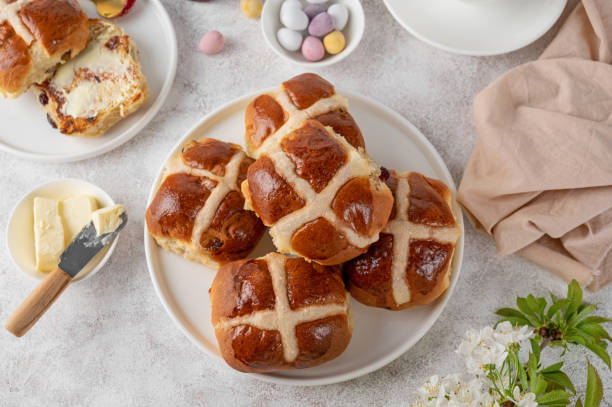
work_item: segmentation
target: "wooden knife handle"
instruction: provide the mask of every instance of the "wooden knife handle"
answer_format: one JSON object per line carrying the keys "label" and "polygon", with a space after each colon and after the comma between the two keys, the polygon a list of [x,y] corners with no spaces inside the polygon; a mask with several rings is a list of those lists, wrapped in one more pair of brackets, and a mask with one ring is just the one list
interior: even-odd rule
{"label": "wooden knife handle", "polygon": [[5,325],[6,329],[18,337],[23,336],[40,318],[69,285],[72,281],[72,277],[59,268],[49,274],[20,305],[9,318]]}

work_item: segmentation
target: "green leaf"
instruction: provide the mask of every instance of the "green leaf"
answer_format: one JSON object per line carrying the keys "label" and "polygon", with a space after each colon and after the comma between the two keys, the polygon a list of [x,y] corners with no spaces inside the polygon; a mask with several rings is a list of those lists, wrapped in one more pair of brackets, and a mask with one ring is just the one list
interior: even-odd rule
{"label": "green leaf", "polygon": [[607,318],[599,316],[589,316],[591,317],[587,317],[583,322],[584,323],[595,323],[599,324],[603,323],[612,322],[612,319]]}
{"label": "green leaf", "polygon": [[584,407],[599,407],[603,397],[603,388],[601,380],[595,368],[591,364],[587,358],[588,369],[587,376],[587,386],[586,390]]}
{"label": "green leaf", "polygon": [[537,398],[538,404],[543,405],[557,405],[559,404],[564,405],[570,404],[569,395],[566,391],[562,390],[554,390],[544,394]]}
{"label": "green leaf", "polygon": [[602,359],[608,367],[609,368],[611,368],[611,362],[610,357],[606,349],[601,344],[597,343],[591,343],[587,342],[587,343],[583,345],[585,346],[594,353]]}
{"label": "green leaf", "polygon": [[568,376],[564,372],[558,371],[553,372],[542,372],[544,379],[548,381],[562,386],[562,388],[570,390],[574,395],[576,392],[575,387]]}
{"label": "green leaf", "polygon": [[609,340],[607,341],[612,341],[612,339],[606,330],[599,325],[600,324],[588,323],[583,322],[577,325],[577,329],[586,333],[593,337],[598,341],[602,339]]}
{"label": "green leaf", "polygon": [[581,398],[577,399],[575,406],[576,407],[584,407],[581,399],[579,399]]}
{"label": "green leaf", "polygon": [[540,360],[540,355],[541,351],[540,348],[539,343],[534,340],[535,339],[530,339],[531,349],[532,347],[532,352],[534,355],[538,364],[539,364]]}
{"label": "green leaf", "polygon": [[513,308],[500,308],[502,309],[498,309],[495,313],[500,316],[505,317],[513,317],[526,319],[525,315],[519,311]]}
{"label": "green leaf", "polygon": [[501,323],[505,321],[511,322],[510,323],[514,326],[531,326],[530,322],[527,319],[523,318],[511,317],[507,317],[500,320],[495,324],[494,328],[495,328]]}
{"label": "green leaf", "polygon": [[530,326],[539,327],[540,323],[538,318],[534,311],[530,308],[527,302],[526,298],[521,297],[517,297],[516,303],[518,307],[523,313],[525,317],[529,322]]}
{"label": "green leaf", "polygon": [[597,309],[597,305],[593,304],[588,304],[590,305],[585,306],[581,311],[573,315],[568,321],[567,326],[570,327],[574,327],[588,317],[588,315],[595,311]]}
{"label": "green leaf", "polygon": [[570,302],[568,299],[560,299],[553,303],[553,304],[548,310],[546,315],[549,320],[553,318],[563,307],[567,306]]}
{"label": "green leaf", "polygon": [[565,311],[565,319],[569,319],[572,314],[576,311],[582,302],[582,298],[583,294],[580,286],[576,280],[572,280],[572,282],[568,285],[568,289],[567,298],[570,302],[568,306]]}
{"label": "green leaf", "polygon": [[556,372],[560,370],[562,367],[564,363],[565,362],[559,362],[545,368],[540,371],[543,373],[552,372]]}
{"label": "green leaf", "polygon": [[510,351],[508,356],[511,364],[516,372],[519,378],[522,390],[527,390],[529,387],[529,382],[525,370],[521,364],[518,357],[517,353],[514,351]]}

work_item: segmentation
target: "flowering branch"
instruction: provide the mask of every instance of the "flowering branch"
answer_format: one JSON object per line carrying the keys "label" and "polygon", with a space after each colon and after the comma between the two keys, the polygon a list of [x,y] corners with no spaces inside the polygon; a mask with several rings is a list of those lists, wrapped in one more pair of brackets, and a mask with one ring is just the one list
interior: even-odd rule
{"label": "flowering branch", "polygon": [[[546,299],[532,296],[516,298],[518,309],[502,308],[496,313],[503,317],[495,326],[469,331],[456,352],[465,359],[467,373],[450,375],[440,378],[434,375],[420,390],[420,398],[413,403],[413,407],[435,406],[478,407],[534,407],[541,406],[560,407],[569,406],[571,397],[576,397],[576,390],[568,375],[562,371],[563,361],[543,368],[540,359],[542,350],[548,346],[560,346],[564,348],[563,355],[569,349],[568,344],[585,346],[610,366],[610,358],[606,348],[610,337],[601,325],[611,320],[591,315],[598,306],[582,302],[582,291],[575,280],[568,287],[567,298],[559,299],[552,297],[552,304],[548,307]],[[598,407],[603,397],[603,388],[599,375],[587,358],[587,386],[583,405],[582,397],[577,397],[575,407]],[[522,363],[518,354],[529,341],[528,361]]]}

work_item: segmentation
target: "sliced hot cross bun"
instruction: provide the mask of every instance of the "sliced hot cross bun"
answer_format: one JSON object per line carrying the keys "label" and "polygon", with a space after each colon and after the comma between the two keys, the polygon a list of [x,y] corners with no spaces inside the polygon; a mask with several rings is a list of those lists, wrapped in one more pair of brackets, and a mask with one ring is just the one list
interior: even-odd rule
{"label": "sliced hot cross bun", "polygon": [[245,136],[247,151],[255,158],[279,142],[285,135],[301,125],[305,119],[314,119],[326,126],[332,127],[336,133],[343,137],[356,148],[366,148],[360,129],[348,111],[348,104],[347,99],[335,93],[334,86],[316,74],[306,73],[290,79],[283,83],[281,87],[269,94],[260,95],[251,102],[246,109],[245,118],[246,131]]}
{"label": "sliced hot cross bun", "polygon": [[190,141],[183,147],[183,151],[172,157],[166,164],[163,180],[159,186],[146,212],[146,220],[149,231],[159,245],[163,248],[206,265],[217,267],[227,262],[246,257],[257,244],[265,229],[263,225],[254,212],[244,209],[244,199],[238,186],[246,176],[247,169],[253,160],[246,156],[240,146],[208,138],[198,141]]}
{"label": "sliced hot cross bun", "polygon": [[222,356],[232,368],[245,372],[259,372],[312,367],[336,358],[346,349],[352,334],[352,321],[348,296],[346,292],[339,267],[322,266],[315,263],[309,263],[301,258],[292,258],[276,253],[270,253],[264,257],[253,260],[245,260],[229,263],[222,267],[215,277],[210,292],[212,307],[212,321]]}
{"label": "sliced hot cross bun", "polygon": [[364,252],[368,246],[378,240],[379,233],[386,224],[393,205],[392,193],[379,178],[380,168],[360,150],[356,149],[330,127],[326,127],[316,120],[306,120],[297,128],[267,147],[247,172],[247,179],[242,185],[242,190],[248,204],[270,229],[270,233],[279,252],[295,254],[324,265],[335,265],[351,259]]}
{"label": "sliced hot cross bun", "polygon": [[396,203],[388,224],[380,235],[380,240],[372,245],[366,253],[352,260],[344,265],[345,278],[352,296],[357,300],[367,305],[387,308],[395,310],[430,303],[440,296],[448,287],[451,262],[456,243],[462,232],[456,221],[450,206],[451,192],[442,182],[428,178],[419,173],[413,172],[398,174],[394,171],[390,171],[386,182],[393,191]]}
{"label": "sliced hot cross bun", "polygon": [[23,93],[34,83],[40,83],[52,75],[56,66],[74,57],[85,48],[90,38],[88,19],[77,0],[0,0],[0,95],[13,98]]}

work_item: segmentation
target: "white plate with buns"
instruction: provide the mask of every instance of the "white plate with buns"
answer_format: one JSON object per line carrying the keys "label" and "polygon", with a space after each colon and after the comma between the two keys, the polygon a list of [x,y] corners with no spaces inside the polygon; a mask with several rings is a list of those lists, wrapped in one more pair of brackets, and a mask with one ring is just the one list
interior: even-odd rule
{"label": "white plate with buns", "polygon": [[[93,38],[83,50],[55,71],[50,81],[54,81],[56,86],[71,79],[76,83],[76,72],[84,66],[92,71],[112,70],[113,52],[118,55],[123,52],[121,66],[131,65],[125,71],[137,73],[130,83],[120,82],[114,88],[108,87],[104,90],[97,89],[94,81],[80,80],[87,85],[71,93],[69,98],[66,93],[53,98],[48,86],[33,86],[15,98],[0,98],[0,122],[4,123],[0,131],[0,150],[31,160],[60,163],[87,159],[104,153],[124,143],[136,135],[155,117],[169,93],[175,76],[177,61],[177,47],[175,33],[171,20],[159,0],[138,0],[127,14],[117,18],[99,21],[96,27],[88,23]],[[101,19],[92,1],[80,0],[80,4],[89,19]],[[55,63],[54,60],[41,62],[34,59],[34,67],[44,64]],[[14,30],[27,37],[28,31],[23,26]],[[31,56],[35,53],[34,47],[38,40],[34,39],[30,46]],[[106,77],[101,75],[102,80],[96,77],[96,81],[104,83]],[[89,99],[94,92],[102,96]],[[55,102],[64,98],[65,106]],[[60,134],[58,127],[65,132],[73,135]],[[107,51],[105,55],[96,57],[101,51]],[[114,37],[127,38],[116,42]],[[130,37],[122,37],[122,31]]]}
{"label": "white plate with buns", "polygon": [[[451,295],[459,274],[463,252],[463,236],[457,240],[450,266],[450,285],[441,297],[429,304],[396,311],[366,306],[352,298],[350,300],[353,318],[352,326],[353,332],[347,348],[336,358],[318,366],[303,369],[285,370],[268,373],[250,373],[255,377],[266,381],[291,385],[320,385],[346,381],[375,371],[397,358],[409,349],[429,330],[443,310]],[[156,292],[172,320],[199,348],[219,361],[219,368],[227,368],[223,361],[211,320],[211,303],[209,292],[216,273],[214,269],[164,250],[156,242],[145,225],[144,235],[147,263]],[[453,180],[441,157],[423,134],[404,118],[392,110],[373,100],[350,92],[340,92],[348,98],[350,112],[363,133],[368,154],[380,165],[402,172],[416,171],[441,181],[454,193],[455,187]],[[181,139],[170,153],[166,163],[190,148],[190,141],[208,137],[244,146],[245,122],[245,110],[256,95],[248,95],[233,101],[208,114]],[[260,257],[275,250],[270,238],[266,233],[249,258]],[[153,201],[167,175],[163,166],[158,174],[149,197],[149,204]],[[455,200],[451,198],[450,205],[458,229],[464,228],[461,211]],[[173,210],[166,206],[164,210]]]}

